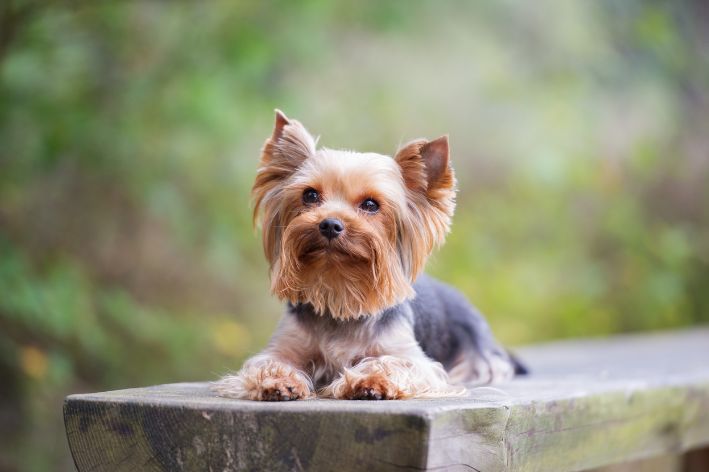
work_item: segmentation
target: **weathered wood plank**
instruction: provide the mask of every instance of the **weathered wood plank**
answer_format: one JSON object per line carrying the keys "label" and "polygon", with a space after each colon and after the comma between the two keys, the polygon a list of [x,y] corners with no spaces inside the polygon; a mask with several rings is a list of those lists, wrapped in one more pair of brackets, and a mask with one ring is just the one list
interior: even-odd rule
{"label": "weathered wood plank", "polygon": [[527,471],[580,470],[666,454],[677,454],[709,443],[709,328],[674,333],[558,343],[521,349],[519,354],[532,367],[533,375],[500,386],[472,389],[468,398],[375,402],[321,400],[281,403],[259,403],[218,398],[209,392],[206,383],[180,384],[71,396],[65,402],[65,422],[71,450],[79,471],[124,470],[362,470],[430,470]]}

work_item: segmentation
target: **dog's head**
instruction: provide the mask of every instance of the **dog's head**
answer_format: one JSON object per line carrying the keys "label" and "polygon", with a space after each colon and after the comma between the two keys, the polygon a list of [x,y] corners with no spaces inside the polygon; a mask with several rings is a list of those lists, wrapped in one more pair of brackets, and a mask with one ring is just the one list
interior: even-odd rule
{"label": "dog's head", "polygon": [[316,142],[300,122],[288,118],[278,110],[272,136],[265,143],[252,193],[254,200],[254,218],[262,223],[264,249],[271,268],[272,291],[280,298],[294,303],[311,303],[317,312],[342,320],[375,314],[413,295],[412,283],[422,270],[433,248],[444,241],[455,206],[455,177],[449,162],[448,137],[413,141],[399,150],[393,159],[384,155],[316,148]]}

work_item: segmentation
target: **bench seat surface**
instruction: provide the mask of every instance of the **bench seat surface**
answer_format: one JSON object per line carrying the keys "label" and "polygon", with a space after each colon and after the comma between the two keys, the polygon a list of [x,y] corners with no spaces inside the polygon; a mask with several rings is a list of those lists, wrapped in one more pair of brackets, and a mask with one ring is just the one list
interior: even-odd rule
{"label": "bench seat surface", "polygon": [[471,388],[466,397],[424,400],[366,402],[362,401],[314,400],[278,403],[253,402],[219,398],[210,392],[207,383],[180,383],[99,393],[70,395],[64,405],[66,433],[78,471],[139,470],[173,471],[186,470],[402,470],[531,471],[580,470],[668,453],[676,454],[709,444],[709,328],[697,328],[685,331],[560,342],[518,349],[517,355],[530,367],[532,374],[499,386]]}

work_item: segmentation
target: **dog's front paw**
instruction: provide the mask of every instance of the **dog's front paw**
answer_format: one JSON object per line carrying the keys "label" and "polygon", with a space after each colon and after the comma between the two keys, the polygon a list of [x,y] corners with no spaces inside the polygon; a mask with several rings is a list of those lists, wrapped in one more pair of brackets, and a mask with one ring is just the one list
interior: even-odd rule
{"label": "dog's front paw", "polygon": [[[412,363],[388,356],[384,358],[370,358],[344,371],[340,376],[329,385],[320,391],[321,396],[339,399],[362,400],[391,400],[411,397],[410,379],[406,378]],[[399,380],[398,384],[395,379]]]}
{"label": "dog's front paw", "polygon": [[283,377],[268,377],[263,380],[255,392],[255,400],[270,401],[287,401],[307,398],[311,395],[309,386],[293,375]]}
{"label": "dog's front paw", "polygon": [[286,401],[310,398],[314,396],[311,380],[303,373],[286,364],[274,360],[264,364],[246,367],[234,375],[228,375],[212,385],[212,389],[220,396],[261,401]]}
{"label": "dog's front paw", "polygon": [[357,380],[345,390],[343,398],[358,400],[387,400],[396,399],[401,397],[399,390],[394,383],[381,374],[374,374],[358,380]]}

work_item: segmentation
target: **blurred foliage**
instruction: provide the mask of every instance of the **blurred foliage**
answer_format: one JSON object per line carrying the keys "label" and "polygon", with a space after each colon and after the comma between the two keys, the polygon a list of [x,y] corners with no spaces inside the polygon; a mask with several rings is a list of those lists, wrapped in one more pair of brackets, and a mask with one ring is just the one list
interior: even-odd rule
{"label": "blurred foliage", "polygon": [[569,336],[586,336],[688,325],[709,321],[709,9],[701,1],[627,1],[343,2],[310,1],[216,2],[103,2],[6,0],[0,10],[0,470],[72,470],[61,422],[61,399],[68,393],[177,381],[213,379],[263,346],[281,311],[269,294],[266,267],[250,221],[249,192],[261,143],[269,135],[274,106],[301,120],[328,146],[392,153],[400,142],[417,137],[450,133],[460,186],[459,205],[449,242],[432,260],[430,272],[462,288],[488,316],[500,339],[513,344]]}

